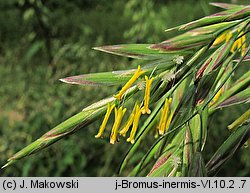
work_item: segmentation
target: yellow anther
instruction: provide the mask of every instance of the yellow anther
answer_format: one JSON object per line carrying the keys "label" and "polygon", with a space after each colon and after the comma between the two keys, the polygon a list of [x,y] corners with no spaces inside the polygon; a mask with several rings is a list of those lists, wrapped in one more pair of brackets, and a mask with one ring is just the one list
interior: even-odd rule
{"label": "yellow anther", "polygon": [[166,99],[165,102],[163,109],[161,112],[161,117],[160,122],[158,127],[159,131],[159,134],[162,135],[163,135],[166,129],[167,120],[170,108],[170,104],[172,103],[172,98],[168,99]]}
{"label": "yellow anther", "polygon": [[233,32],[229,31],[226,36],[226,42],[228,42],[232,37],[232,33]]}
{"label": "yellow anther", "polygon": [[[242,38],[243,36],[236,41],[238,41],[237,48],[238,49],[240,49],[242,45]],[[243,35],[242,31],[239,35],[239,36]]]}
{"label": "yellow anther", "polygon": [[133,123],[135,112],[135,111],[137,107],[138,103],[136,102],[132,111],[126,124],[120,132],[119,131],[120,135],[122,135],[124,138],[126,135],[126,134],[130,127]]}
{"label": "yellow anther", "polygon": [[111,107],[110,103],[108,103],[107,108],[107,110],[105,116],[101,125],[99,131],[97,135],[95,135],[95,138],[98,138],[102,137],[104,131],[108,120],[112,111],[115,106],[115,105],[114,103]]}
{"label": "yellow anther", "polygon": [[238,42],[236,40],[233,44],[232,48],[231,46],[230,52],[232,53],[236,50]]}
{"label": "yellow anther", "polygon": [[167,120],[165,128],[165,132],[167,132],[169,128],[171,122],[174,114],[174,112],[172,112],[169,116]]}
{"label": "yellow anther", "polygon": [[134,138],[138,127],[139,121],[141,114],[142,111],[140,107],[139,106],[138,104],[135,111],[135,113],[133,122],[133,126],[132,129],[130,133],[130,136],[127,140],[128,143],[129,141],[132,145],[135,141]]}
{"label": "yellow anther", "polygon": [[[161,110],[161,115],[160,122],[158,127],[159,131],[159,134],[162,135],[164,134],[164,130],[163,127],[164,129],[163,125],[163,121],[165,114],[164,116],[164,112],[165,105],[164,108],[162,109]],[[165,104],[166,106],[166,104],[168,101],[168,99],[165,100]]]}
{"label": "yellow anther", "polygon": [[126,110],[126,108],[122,109],[122,107],[120,107],[117,111],[117,108],[115,108],[115,121],[112,128],[110,138],[110,143],[113,144],[117,141],[117,137],[118,131],[120,125],[124,114],[125,114]]}
{"label": "yellow anther", "polygon": [[209,104],[209,108],[210,107],[215,104],[218,100],[222,93],[222,87],[216,94],[213,99]]}
{"label": "yellow anther", "polygon": [[238,39],[234,42],[232,48],[231,46],[230,52],[232,52],[232,53],[238,48],[240,48],[241,44],[241,38]]}
{"label": "yellow anther", "polygon": [[123,135],[121,136],[125,137],[127,132],[132,124],[134,119],[134,115],[132,112],[126,124],[120,132],[119,131],[120,135]]}
{"label": "yellow anther", "polygon": [[142,108],[142,114],[147,114],[145,113],[150,114],[151,112],[151,110],[149,108],[150,92],[151,85],[153,80],[153,78],[149,79],[147,78],[149,77],[145,76],[146,84],[144,99],[144,106]]}
{"label": "yellow anther", "polygon": [[228,38],[227,37],[228,32],[226,31],[224,32],[219,36],[217,37],[213,43],[213,46],[215,46],[221,43]]}
{"label": "yellow anther", "polygon": [[130,79],[123,87],[118,94],[117,94],[113,96],[119,100],[121,100],[123,95],[132,85],[141,75],[145,73],[145,71],[141,70],[140,66],[138,66],[138,68],[135,72],[134,74]]}
{"label": "yellow anther", "polygon": [[243,46],[242,44],[241,51],[241,56],[244,56],[246,52],[246,37],[244,34],[241,39]]}
{"label": "yellow anther", "polygon": [[244,33],[242,32],[238,35],[241,36],[241,37],[236,40],[230,50],[231,53],[232,51],[232,53],[237,49],[241,49],[241,56],[244,56],[245,55],[246,47],[246,41],[245,43],[246,39],[246,36],[242,34]]}
{"label": "yellow anther", "polygon": [[[233,45],[230,50],[231,53],[235,52],[236,49],[241,49],[241,56],[244,56],[245,55],[246,47],[246,36],[242,34],[244,33],[242,32],[238,35],[243,37],[237,39],[233,44]],[[226,31],[223,33],[218,37],[217,37],[213,43],[213,46],[215,46],[223,42],[224,41],[228,42],[232,37],[232,32],[230,31]],[[239,29],[238,32],[240,31]]]}
{"label": "yellow anther", "polygon": [[225,41],[227,42],[231,39],[232,35],[232,32],[227,30],[228,31],[223,32],[221,35],[217,37],[213,43],[213,46],[215,46]]}

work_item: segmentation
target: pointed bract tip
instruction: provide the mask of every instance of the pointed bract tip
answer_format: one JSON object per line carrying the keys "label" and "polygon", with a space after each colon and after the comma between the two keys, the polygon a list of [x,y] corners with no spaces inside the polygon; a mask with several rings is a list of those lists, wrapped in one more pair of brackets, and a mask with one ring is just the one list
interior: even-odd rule
{"label": "pointed bract tip", "polygon": [[6,164],[1,167],[1,169],[3,169],[10,165],[11,163],[12,162],[7,162]]}
{"label": "pointed bract tip", "polygon": [[231,9],[235,8],[242,7],[242,5],[234,4],[233,4],[229,3],[231,4],[219,2],[210,2],[209,4],[213,6],[225,9]]}
{"label": "pointed bract tip", "polygon": [[209,6],[210,5],[218,7],[223,3],[217,2],[209,2]]}
{"label": "pointed bract tip", "polygon": [[94,47],[91,49],[95,50],[102,51],[102,48],[100,47]]}
{"label": "pointed bract tip", "polygon": [[164,30],[165,32],[169,32],[175,30],[176,30],[181,26],[176,26],[178,27],[175,27]]}
{"label": "pointed bract tip", "polygon": [[66,79],[65,78],[61,78],[61,79],[58,80],[65,83],[68,83]]}
{"label": "pointed bract tip", "polygon": [[118,54],[119,56],[119,49],[123,48],[122,47],[121,45],[105,45],[107,46],[95,47],[93,49],[98,51],[114,54]]}

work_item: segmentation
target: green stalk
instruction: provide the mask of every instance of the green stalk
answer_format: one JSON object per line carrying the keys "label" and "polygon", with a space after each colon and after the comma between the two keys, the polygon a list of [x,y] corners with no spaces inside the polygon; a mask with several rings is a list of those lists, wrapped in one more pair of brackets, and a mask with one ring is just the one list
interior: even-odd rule
{"label": "green stalk", "polygon": [[[71,134],[84,127],[85,127],[90,124],[97,120],[102,116],[103,116],[105,112],[107,107],[106,108],[107,103],[116,103],[117,106],[116,100],[113,96],[109,98],[105,99],[91,105],[82,110],[83,111],[71,117],[54,128],[46,133],[38,139],[15,154],[10,158],[6,161],[8,162],[1,168],[4,168],[8,166],[25,157],[40,151],[66,136]],[[127,92],[125,101],[126,100],[128,100],[131,95],[138,91],[138,90],[136,86],[130,88]]]}

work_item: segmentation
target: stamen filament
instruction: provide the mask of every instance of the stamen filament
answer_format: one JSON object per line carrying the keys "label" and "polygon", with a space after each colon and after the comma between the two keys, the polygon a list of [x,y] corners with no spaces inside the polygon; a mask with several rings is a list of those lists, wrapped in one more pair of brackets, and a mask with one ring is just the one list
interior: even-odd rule
{"label": "stamen filament", "polygon": [[138,66],[138,68],[134,74],[130,79],[123,87],[118,94],[114,95],[114,97],[118,99],[120,102],[121,100],[123,95],[132,85],[141,75],[145,73],[145,71],[141,70],[140,66]]}
{"label": "stamen filament", "polygon": [[140,107],[139,106],[138,104],[135,111],[135,113],[133,122],[133,126],[132,129],[130,133],[130,136],[127,140],[127,142],[131,142],[129,143],[134,144],[135,141],[134,138],[138,127],[139,121],[141,114],[142,111]]}
{"label": "stamen filament", "polygon": [[210,107],[215,104],[218,100],[222,93],[222,87],[215,95],[213,99],[209,104],[209,108]]}
{"label": "stamen filament", "polygon": [[145,113],[149,114],[151,113],[151,109],[150,111],[149,107],[150,93],[150,89],[153,79],[154,78],[148,79],[148,76],[145,76],[146,84],[145,92],[144,101],[144,106],[142,108],[142,114],[147,114]]}
{"label": "stamen filament", "polygon": [[104,131],[108,120],[112,111],[115,106],[115,105],[114,103],[111,107],[110,103],[108,103],[107,108],[107,110],[105,116],[101,125],[99,131],[97,135],[95,135],[95,138],[98,138],[102,137]]}
{"label": "stamen filament", "polygon": [[111,131],[110,139],[110,143],[113,144],[117,141],[117,139],[118,129],[120,125],[124,114],[125,114],[126,110],[126,108],[122,109],[122,107],[120,107],[117,111],[117,108],[115,108],[115,121]]}

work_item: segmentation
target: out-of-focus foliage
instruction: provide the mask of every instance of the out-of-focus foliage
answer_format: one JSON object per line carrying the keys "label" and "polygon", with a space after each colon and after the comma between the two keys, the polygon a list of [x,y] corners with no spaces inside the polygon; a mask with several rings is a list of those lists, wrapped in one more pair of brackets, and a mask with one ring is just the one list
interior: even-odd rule
{"label": "out-of-focus foliage", "polygon": [[[166,39],[173,34],[164,32],[163,30],[215,12],[217,8],[208,5],[208,0],[167,1],[159,0],[139,0],[119,1],[111,0],[107,1],[93,0],[76,1],[56,0],[45,1],[41,0],[2,0],[0,4],[0,79],[1,83],[0,90],[0,150],[1,156],[0,161],[1,165],[5,163],[6,159],[56,125],[79,111],[84,107],[116,91],[114,87],[84,87],[75,85],[71,86],[59,82],[58,78],[87,73],[109,71],[128,67],[132,62],[123,58],[100,53],[90,49],[95,46],[125,43],[158,42]],[[15,164],[1,171],[1,176],[110,176],[116,171],[122,155],[130,144],[122,144],[110,148],[110,144],[95,139],[96,130],[100,124],[101,120],[96,122],[89,127],[79,131],[74,135],[70,136],[38,154]],[[207,156],[205,160],[211,157],[213,153],[227,137],[230,133],[224,128],[243,113],[247,108],[235,106],[215,115],[209,125],[209,140],[215,142],[206,147]],[[240,153],[228,162],[226,166],[222,168],[218,175],[229,176],[249,176],[250,167],[249,162],[249,150],[242,149]],[[240,70],[244,71],[244,64],[232,79],[236,80],[240,75]],[[240,0],[237,3],[248,3]],[[229,167],[232,163],[236,168]],[[138,153],[138,158],[144,155]]]}

